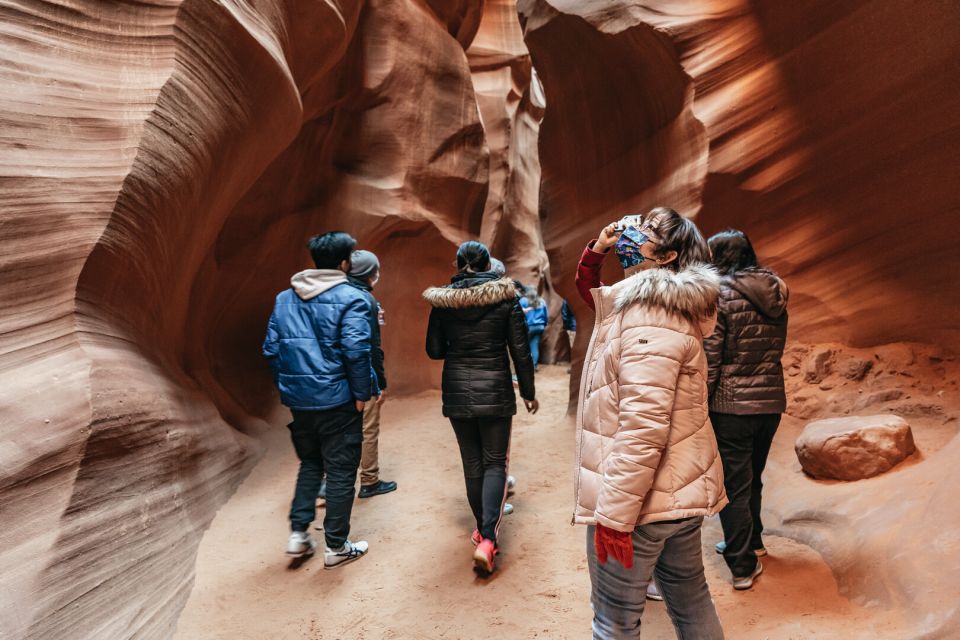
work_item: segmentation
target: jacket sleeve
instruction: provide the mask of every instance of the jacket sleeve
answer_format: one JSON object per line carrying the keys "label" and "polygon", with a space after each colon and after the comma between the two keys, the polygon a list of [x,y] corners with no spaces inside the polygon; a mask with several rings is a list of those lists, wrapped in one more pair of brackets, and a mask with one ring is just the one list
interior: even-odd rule
{"label": "jacket sleeve", "polygon": [[268,360],[273,376],[274,383],[277,383],[279,375],[279,363],[278,359],[279,351],[279,333],[277,327],[276,317],[277,313],[275,306],[268,322],[267,332],[262,347],[262,354]]}
{"label": "jacket sleeve", "polygon": [[369,322],[370,304],[365,297],[357,297],[349,302],[342,318],[341,329],[341,341],[343,360],[350,388],[355,400],[368,401],[373,393],[373,382],[371,358],[371,330]]}
{"label": "jacket sleeve", "polygon": [[712,397],[718,383],[727,333],[727,323],[726,314],[722,306],[718,306],[717,318],[715,328],[713,334],[704,339],[704,349],[708,363],[708,375],[707,379],[708,397]]}
{"label": "jacket sleeve", "polygon": [[370,316],[371,340],[371,357],[373,369],[377,379],[379,389],[384,391],[387,387],[387,383],[385,373],[385,356],[382,348],[381,331],[379,321],[379,305],[375,298],[371,298],[372,302]]}
{"label": "jacket sleeve", "polygon": [[607,254],[593,251],[592,248],[596,240],[592,240],[584,250],[578,265],[575,281],[576,287],[581,297],[591,309],[595,310],[594,301],[590,290],[598,287],[603,286],[600,275],[603,262]]}
{"label": "jacket sleeve", "polygon": [[514,303],[508,320],[508,328],[507,343],[509,352],[514,364],[517,375],[520,394],[523,399],[530,401],[535,400],[534,367],[530,350],[528,329],[524,314],[518,301]]}
{"label": "jacket sleeve", "polygon": [[436,308],[433,308],[430,313],[426,338],[426,351],[429,357],[434,360],[442,360],[446,358],[448,344],[444,329]]}
{"label": "jacket sleeve", "polygon": [[626,532],[635,528],[645,499],[653,484],[654,477],[670,435],[672,414],[681,365],[686,357],[689,337],[666,329],[655,331],[644,328],[643,336],[638,335],[640,329],[631,329],[622,334],[619,370],[619,408],[617,429],[605,467],[595,513],[597,522],[607,527]]}

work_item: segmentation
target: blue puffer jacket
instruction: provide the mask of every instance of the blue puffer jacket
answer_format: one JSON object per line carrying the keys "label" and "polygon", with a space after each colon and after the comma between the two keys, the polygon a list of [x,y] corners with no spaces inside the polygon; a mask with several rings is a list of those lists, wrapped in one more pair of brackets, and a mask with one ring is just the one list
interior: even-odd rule
{"label": "blue puffer jacket", "polygon": [[527,324],[529,329],[542,332],[548,322],[548,311],[546,303],[541,299],[537,299],[541,306],[532,307],[526,297],[522,296],[520,299],[520,305],[524,312]]}
{"label": "blue puffer jacket", "polygon": [[356,400],[366,401],[379,393],[371,364],[371,331],[369,321],[371,310],[366,296],[348,284],[345,273],[335,270],[312,269],[296,274],[291,280],[292,288],[278,294],[263,345],[263,353],[268,359],[284,405],[297,410],[325,410]]}

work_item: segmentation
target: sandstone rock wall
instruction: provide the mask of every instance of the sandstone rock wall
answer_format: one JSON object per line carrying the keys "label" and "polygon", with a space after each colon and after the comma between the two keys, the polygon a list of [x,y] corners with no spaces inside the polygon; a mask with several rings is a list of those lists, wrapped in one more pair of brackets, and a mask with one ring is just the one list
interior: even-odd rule
{"label": "sandstone rock wall", "polygon": [[[949,2],[908,3],[861,0],[840,3],[727,0],[663,1],[519,0],[525,39],[547,97],[540,139],[544,241],[557,290],[575,303],[581,327],[593,316],[576,297],[572,276],[580,251],[607,221],[663,203],[695,218],[707,236],[731,225],[749,233],[763,261],[780,272],[791,287],[791,339],[870,346],[913,339],[955,351],[960,337],[957,234],[958,199],[951,186],[960,155],[956,113],[960,102],[960,5]],[[947,446],[917,465],[870,481],[869,489],[822,487],[807,492],[789,472],[772,475],[782,532],[813,544],[831,564],[844,592],[862,603],[903,608],[917,629],[916,637],[945,638],[957,634],[956,579],[938,567],[957,552],[952,529],[959,513],[937,487],[951,486],[956,473],[948,461],[959,443],[952,435]],[[926,398],[889,388],[887,372],[873,373],[857,392],[870,367],[816,356],[819,347],[805,347],[810,356],[803,384],[791,383],[791,408],[813,415],[857,414],[870,406],[918,405],[947,421],[956,420],[956,401],[946,408]],[[935,380],[930,363],[916,362],[894,375]],[[623,274],[610,259],[604,278],[618,280]],[[581,358],[590,332],[580,331],[577,341]],[[579,376],[571,379],[571,408],[575,407]],[[852,367],[841,372],[823,370],[827,364]]]}
{"label": "sandstone rock wall", "polygon": [[[557,290],[573,300],[573,271],[579,251],[607,220],[665,203],[696,219],[707,235],[731,225],[749,232],[762,259],[784,275],[792,289],[791,334],[811,341],[836,340],[865,345],[910,339],[957,345],[960,328],[953,311],[960,301],[955,233],[950,232],[959,211],[950,175],[960,159],[955,113],[960,102],[960,32],[956,29],[960,8],[953,2],[899,3],[865,0],[844,3],[711,0],[649,4],[629,1],[521,0],[518,4],[534,64],[543,81],[547,102],[540,143],[543,178],[544,240]],[[621,277],[612,264],[606,277]],[[578,306],[580,318],[589,317],[586,307]]]}
{"label": "sandstone rock wall", "polygon": [[3,186],[0,346],[0,520],[0,637],[54,637],[67,628],[72,638],[168,637],[192,583],[195,547],[218,506],[228,497],[256,457],[255,433],[277,401],[258,350],[273,297],[308,260],[305,239],[320,230],[342,226],[380,254],[385,266],[381,288],[388,323],[384,333],[396,391],[436,385],[439,371],[421,356],[426,310],[418,292],[449,277],[455,243],[480,235],[489,174],[489,152],[465,52],[480,27],[484,2],[352,1],[321,3],[292,0],[126,3],[64,2],[0,2],[0,83],[0,176]]}

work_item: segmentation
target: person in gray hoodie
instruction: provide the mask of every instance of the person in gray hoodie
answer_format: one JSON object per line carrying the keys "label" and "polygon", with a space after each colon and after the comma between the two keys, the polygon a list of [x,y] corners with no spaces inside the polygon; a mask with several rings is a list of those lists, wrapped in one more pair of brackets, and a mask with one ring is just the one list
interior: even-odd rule
{"label": "person in gray hoodie", "polygon": [[716,545],[717,552],[722,554],[732,573],[734,588],[748,590],[764,568],[759,558],[767,553],[762,540],[761,499],[762,475],[773,439],[786,406],[783,371],[781,361],[786,341],[788,317],[787,311],[788,291],[786,284],[773,272],[760,266],[750,240],[741,230],[726,230],[708,239],[714,264],[722,277],[715,333],[704,341],[708,362],[708,387],[710,415],[723,465],[725,489],[730,503],[719,513],[725,540]]}

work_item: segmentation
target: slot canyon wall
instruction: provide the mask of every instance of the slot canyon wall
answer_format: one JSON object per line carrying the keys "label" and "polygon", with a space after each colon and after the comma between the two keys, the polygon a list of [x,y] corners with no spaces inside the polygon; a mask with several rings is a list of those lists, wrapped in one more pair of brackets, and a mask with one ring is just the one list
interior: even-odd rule
{"label": "slot canyon wall", "polygon": [[[0,302],[0,638],[48,638],[68,627],[75,638],[168,638],[192,584],[196,547],[211,519],[258,457],[257,436],[277,402],[258,350],[273,297],[308,260],[305,239],[324,228],[346,228],[384,261],[379,292],[388,317],[384,335],[392,390],[400,394],[438,386],[440,369],[421,354],[426,315],[419,291],[449,278],[455,244],[476,236],[489,243],[514,276],[577,303],[571,274],[582,246],[606,220],[662,201],[695,216],[707,233],[729,225],[747,228],[767,262],[785,274],[793,290],[793,334],[809,342],[828,339],[863,345],[902,340],[955,342],[958,335],[955,238],[956,200],[950,189],[958,152],[958,13],[951,2],[663,1],[652,12],[636,1],[512,0],[158,0],[106,4],[95,0],[0,0]],[[583,328],[591,318],[577,307]]]}
{"label": "slot canyon wall", "polygon": [[[842,591],[858,602],[903,611],[921,638],[948,638],[960,632],[960,581],[937,568],[960,551],[955,534],[960,510],[946,505],[941,489],[960,482],[954,459],[960,440],[955,435],[960,402],[951,374],[960,331],[960,284],[956,226],[960,218],[960,202],[952,186],[960,158],[960,5],[946,1],[916,3],[883,1],[667,0],[660,2],[556,0],[518,0],[524,36],[547,97],[539,144],[542,173],[542,231],[556,289],[574,304],[581,327],[593,316],[577,298],[571,273],[586,242],[611,220],[664,203],[695,219],[707,236],[729,226],[747,230],[762,260],[782,274],[791,287],[790,413],[801,419],[859,413],[895,412],[911,417],[917,430],[950,434],[942,448],[927,447],[919,465],[865,485],[813,486],[795,469],[776,468],[769,504],[778,520],[767,527],[816,547],[832,567]],[[865,348],[857,360],[877,367],[869,376],[850,380],[834,369],[830,380],[806,373],[851,358],[857,347]],[[614,258],[604,266],[607,282],[623,277]],[[577,348],[581,360],[590,332],[580,331]],[[575,409],[579,375],[571,378],[571,409]]]}
{"label": "slot canyon wall", "polygon": [[169,638],[193,582],[195,554],[203,530],[258,457],[257,437],[278,402],[258,351],[273,298],[309,260],[305,239],[322,229],[345,228],[381,257],[384,267],[379,294],[387,312],[385,343],[394,394],[437,387],[440,369],[422,354],[427,308],[419,292],[450,277],[455,245],[470,237],[484,237],[525,281],[546,283],[547,263],[537,226],[539,170],[534,149],[542,106],[530,97],[531,67],[511,2],[379,0],[316,3],[302,0],[207,0],[0,2],[0,182],[3,186],[0,346],[0,589],[0,637],[51,638],[68,627],[73,638]]}

